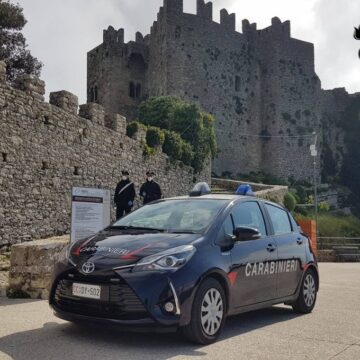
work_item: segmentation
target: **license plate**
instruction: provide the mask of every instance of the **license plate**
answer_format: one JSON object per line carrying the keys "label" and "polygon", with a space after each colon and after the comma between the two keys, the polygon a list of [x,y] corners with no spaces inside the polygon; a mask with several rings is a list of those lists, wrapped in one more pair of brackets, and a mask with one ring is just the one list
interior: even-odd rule
{"label": "license plate", "polygon": [[101,297],[101,286],[86,284],[77,283],[73,283],[72,290],[72,294],[75,296],[86,298],[96,299],[100,299]]}

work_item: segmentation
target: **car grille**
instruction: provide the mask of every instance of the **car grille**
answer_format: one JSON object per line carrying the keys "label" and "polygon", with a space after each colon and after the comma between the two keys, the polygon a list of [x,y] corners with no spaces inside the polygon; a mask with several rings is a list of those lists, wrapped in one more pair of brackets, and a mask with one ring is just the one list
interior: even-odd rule
{"label": "car grille", "polygon": [[[78,276],[71,279],[59,279],[54,296],[54,303],[59,309],[67,312],[90,316],[123,320],[136,320],[150,317],[149,316],[144,306],[131,288],[126,283],[122,282],[114,284],[109,281],[97,278],[83,277]],[[72,283],[77,282],[87,284],[100,285],[102,294],[99,300],[94,299],[82,298],[72,295]],[[119,279],[114,279],[118,281]]]}

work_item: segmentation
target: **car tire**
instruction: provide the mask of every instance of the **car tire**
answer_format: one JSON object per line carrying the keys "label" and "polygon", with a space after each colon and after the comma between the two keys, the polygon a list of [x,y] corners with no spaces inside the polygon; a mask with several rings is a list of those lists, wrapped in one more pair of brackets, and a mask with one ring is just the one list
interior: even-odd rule
{"label": "car tire", "polygon": [[191,320],[189,324],[181,328],[182,332],[188,340],[195,343],[204,345],[212,343],[216,341],[220,334],[224,325],[226,314],[226,296],[223,288],[218,281],[212,278],[208,278],[199,286],[194,299],[191,314]]}
{"label": "car tire", "polygon": [[314,270],[308,269],[305,273],[302,281],[300,290],[299,295],[296,301],[292,305],[293,310],[297,313],[306,314],[312,312],[316,302],[317,292],[317,279]]}

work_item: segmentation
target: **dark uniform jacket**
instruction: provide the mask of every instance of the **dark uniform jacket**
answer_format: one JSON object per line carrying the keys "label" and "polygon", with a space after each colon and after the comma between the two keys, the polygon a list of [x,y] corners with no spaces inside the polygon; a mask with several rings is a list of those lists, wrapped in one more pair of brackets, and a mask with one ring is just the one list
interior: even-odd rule
{"label": "dark uniform jacket", "polygon": [[125,205],[127,206],[129,201],[134,202],[135,194],[136,196],[135,189],[133,182],[132,184],[128,186],[122,191],[121,191],[124,187],[130,183],[129,179],[125,180],[121,180],[118,184],[115,190],[114,199],[115,204]]}
{"label": "dark uniform jacket", "polygon": [[141,186],[140,190],[140,194],[143,198],[143,204],[146,204],[153,201],[160,199],[162,195],[160,185],[154,181],[148,181],[148,180]]}

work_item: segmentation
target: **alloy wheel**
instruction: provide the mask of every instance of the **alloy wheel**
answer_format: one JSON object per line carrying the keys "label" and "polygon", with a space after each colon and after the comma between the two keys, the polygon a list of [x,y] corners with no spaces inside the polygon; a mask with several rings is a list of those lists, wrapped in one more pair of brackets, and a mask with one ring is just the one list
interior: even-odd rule
{"label": "alloy wheel", "polygon": [[310,272],[306,277],[304,283],[303,288],[303,292],[305,303],[308,307],[311,307],[313,304],[315,299],[316,291],[315,281],[314,278]]}
{"label": "alloy wheel", "polygon": [[218,290],[213,287],[206,292],[202,302],[201,309],[201,322],[203,329],[206,334],[211,336],[217,333],[221,325],[222,319],[224,315],[224,309],[222,296]]}

